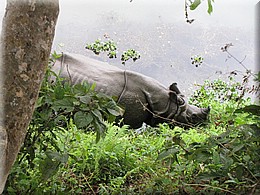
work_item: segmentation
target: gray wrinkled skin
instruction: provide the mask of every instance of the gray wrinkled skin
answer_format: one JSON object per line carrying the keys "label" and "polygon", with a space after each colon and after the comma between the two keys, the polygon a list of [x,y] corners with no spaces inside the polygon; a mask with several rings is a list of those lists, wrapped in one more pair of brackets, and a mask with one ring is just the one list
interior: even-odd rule
{"label": "gray wrinkled skin", "polygon": [[[172,84],[169,89],[164,86],[154,79],[138,73],[130,71],[125,71],[109,64],[99,61],[77,54],[70,54],[66,53],[58,60],[51,69],[62,77],[66,78],[74,84],[86,81],[90,83],[96,83],[96,90],[104,93],[110,96],[120,97],[119,104],[126,110],[123,116],[124,120],[124,123],[133,128],[138,128],[142,126],[143,122],[154,127],[159,123],[165,122],[177,125],[184,126],[196,125],[206,120],[210,111],[209,108],[199,108],[188,104],[179,90],[176,83]],[[127,80],[126,85],[125,84],[125,79]]]}

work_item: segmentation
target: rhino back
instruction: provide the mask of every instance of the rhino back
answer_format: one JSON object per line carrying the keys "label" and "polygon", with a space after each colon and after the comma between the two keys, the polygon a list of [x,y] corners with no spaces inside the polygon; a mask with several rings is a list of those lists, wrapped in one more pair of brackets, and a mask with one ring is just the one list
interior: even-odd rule
{"label": "rhino back", "polygon": [[54,65],[52,69],[63,77],[68,78],[73,84],[80,83],[83,81],[87,81],[90,83],[96,83],[97,90],[105,93],[109,95],[115,95],[113,96],[119,95],[126,84],[127,91],[131,93],[137,93],[137,95],[140,95],[141,91],[149,93],[153,93],[153,97],[157,95],[161,97],[163,92],[163,94],[168,93],[168,89],[156,80],[150,77],[131,71],[126,71],[106,63],[78,54],[65,53]]}
{"label": "rhino back", "polygon": [[79,83],[86,81],[92,84],[95,83],[96,85],[96,90],[112,96],[118,96],[122,90],[123,86],[122,82],[124,79],[123,70],[104,62],[99,61],[88,57],[77,54],[71,54],[66,53],[58,60],[57,60],[52,69],[62,77],[66,78],[74,84]]}

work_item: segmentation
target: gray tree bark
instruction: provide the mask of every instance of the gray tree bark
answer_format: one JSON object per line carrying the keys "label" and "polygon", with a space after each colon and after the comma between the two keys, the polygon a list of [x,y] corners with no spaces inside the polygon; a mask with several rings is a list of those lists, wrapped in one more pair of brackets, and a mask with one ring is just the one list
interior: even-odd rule
{"label": "gray tree bark", "polygon": [[59,11],[59,0],[7,0],[7,5],[5,15],[3,21],[1,40],[0,67],[0,84],[1,82],[0,91],[0,162],[0,193],[3,191],[5,183],[11,168],[16,159],[18,153],[26,135],[26,131],[33,113],[35,103],[37,99],[40,86],[47,66],[55,31],[55,27]]}

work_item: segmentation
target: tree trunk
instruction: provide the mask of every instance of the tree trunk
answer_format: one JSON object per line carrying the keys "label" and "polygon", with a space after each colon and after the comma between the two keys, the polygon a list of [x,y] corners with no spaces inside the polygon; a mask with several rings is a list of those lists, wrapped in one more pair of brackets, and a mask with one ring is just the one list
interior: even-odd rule
{"label": "tree trunk", "polygon": [[1,114],[0,125],[0,193],[2,192],[9,172],[16,159],[18,153],[26,135],[26,131],[32,116],[34,110],[34,106],[37,99],[39,90],[48,62],[55,30],[55,27],[59,11],[59,0],[7,0],[6,12],[3,21],[1,41],[1,63],[0,70],[2,75],[0,77],[1,84],[0,89],[0,109]]}

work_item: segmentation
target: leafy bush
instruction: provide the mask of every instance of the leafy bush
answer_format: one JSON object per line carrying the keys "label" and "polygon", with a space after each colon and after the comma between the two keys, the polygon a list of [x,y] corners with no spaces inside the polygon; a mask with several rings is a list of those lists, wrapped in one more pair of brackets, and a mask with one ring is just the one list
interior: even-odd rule
{"label": "leafy bush", "polygon": [[212,82],[206,80],[200,89],[196,91],[191,99],[191,102],[201,106],[206,106],[210,105],[211,109],[211,122],[206,128],[198,129],[190,129],[188,133],[181,131],[171,137],[167,147],[159,156],[162,159],[173,162],[177,162],[178,166],[182,161],[186,162],[193,167],[190,183],[183,184],[190,187],[198,188],[205,193],[213,192],[220,193],[237,193],[242,194],[246,193],[250,190],[253,194],[259,191],[259,182],[260,170],[259,166],[260,148],[260,106],[251,104],[250,98],[244,98],[244,86],[230,78],[230,82],[228,83],[220,80],[216,80]]}

